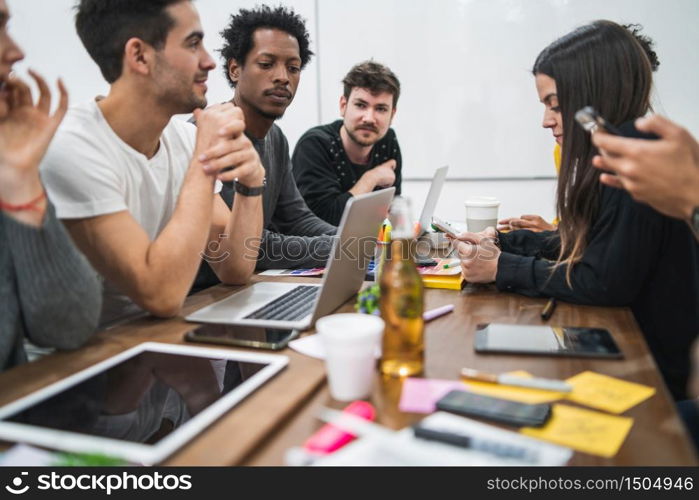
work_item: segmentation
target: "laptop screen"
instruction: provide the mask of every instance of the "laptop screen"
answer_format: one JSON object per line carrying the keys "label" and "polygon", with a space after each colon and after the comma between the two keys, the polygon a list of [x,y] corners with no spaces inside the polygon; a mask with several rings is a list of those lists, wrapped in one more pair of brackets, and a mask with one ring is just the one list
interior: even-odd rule
{"label": "laptop screen", "polygon": [[429,230],[431,223],[432,217],[441,193],[442,188],[448,171],[448,166],[437,168],[432,180],[431,185],[422,210],[419,221],[421,229],[421,235]]}

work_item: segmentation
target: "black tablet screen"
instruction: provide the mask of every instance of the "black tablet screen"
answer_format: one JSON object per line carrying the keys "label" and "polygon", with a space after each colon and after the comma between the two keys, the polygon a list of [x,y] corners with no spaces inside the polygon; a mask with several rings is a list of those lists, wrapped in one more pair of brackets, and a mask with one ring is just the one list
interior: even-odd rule
{"label": "black tablet screen", "polygon": [[499,324],[490,324],[477,331],[475,340],[476,352],[498,352],[571,356],[621,358],[622,354],[609,332],[605,329],[576,327],[554,328],[546,326]]}
{"label": "black tablet screen", "polygon": [[31,407],[6,418],[7,421],[84,434],[147,444],[154,444],[264,368],[267,364],[224,359],[210,359],[196,356],[150,351],[144,351],[128,359],[37,403]]}

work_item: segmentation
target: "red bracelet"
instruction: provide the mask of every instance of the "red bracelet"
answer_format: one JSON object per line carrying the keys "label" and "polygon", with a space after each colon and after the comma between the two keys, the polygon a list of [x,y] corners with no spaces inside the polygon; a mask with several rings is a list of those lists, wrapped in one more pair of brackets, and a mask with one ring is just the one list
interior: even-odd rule
{"label": "red bracelet", "polygon": [[16,212],[28,210],[40,212],[42,209],[36,205],[46,198],[46,192],[42,189],[41,194],[37,197],[29,202],[24,204],[18,204],[16,205],[4,202],[0,199],[0,210],[3,210],[12,212]]}

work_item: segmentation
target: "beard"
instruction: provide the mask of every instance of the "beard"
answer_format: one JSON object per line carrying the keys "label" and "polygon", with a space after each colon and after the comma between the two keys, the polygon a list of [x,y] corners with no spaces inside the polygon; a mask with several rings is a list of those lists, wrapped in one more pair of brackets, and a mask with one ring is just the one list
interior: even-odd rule
{"label": "beard", "polygon": [[10,87],[4,79],[0,83],[0,120],[4,120],[9,115],[10,111]]}
{"label": "beard", "polygon": [[205,96],[198,96],[192,89],[193,82],[188,82],[186,85],[183,81],[179,86],[172,85],[168,85],[168,87],[163,89],[159,95],[157,100],[160,106],[164,108],[169,109],[172,114],[184,114],[193,112],[197,108],[205,108],[207,104],[207,100]]}
{"label": "beard", "polygon": [[274,111],[268,111],[264,110],[259,106],[246,97],[241,93],[236,90],[236,95],[240,100],[240,102],[245,104],[248,108],[262,117],[266,119],[275,121],[280,119],[285,115],[286,108],[276,112]]}
{"label": "beard", "polygon": [[259,114],[266,119],[275,120],[275,121],[280,119],[284,117],[285,111],[275,112],[271,112],[265,111],[259,108],[260,107],[253,106],[252,108]]}
{"label": "beard", "polygon": [[[158,77],[157,85],[159,89],[157,97],[157,101],[160,106],[169,110],[171,114],[184,114],[193,112],[197,108],[205,108],[207,104],[207,100],[205,95],[198,95],[193,88],[195,82],[193,77],[183,75],[178,73],[162,59],[158,59],[156,65],[156,73]],[[203,75],[195,75],[200,78]]]}
{"label": "beard", "polygon": [[0,121],[4,120],[9,114],[9,105],[7,101],[3,99],[0,99]]}
{"label": "beard", "polygon": [[381,139],[376,130],[372,129],[375,132],[377,132],[377,135],[375,139],[364,139],[354,132],[358,129],[351,130],[345,126],[345,129],[350,140],[361,147],[365,147],[372,146]]}

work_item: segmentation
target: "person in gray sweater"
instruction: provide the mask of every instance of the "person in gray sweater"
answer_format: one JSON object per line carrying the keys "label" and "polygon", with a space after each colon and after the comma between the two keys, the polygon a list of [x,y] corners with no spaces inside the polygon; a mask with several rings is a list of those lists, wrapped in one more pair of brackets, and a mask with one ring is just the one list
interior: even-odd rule
{"label": "person in gray sweater", "polygon": [[[267,175],[266,191],[263,196],[265,229],[260,256],[257,269],[324,266],[329,256],[336,227],[323,221],[310,210],[299,191],[293,176],[288,143],[281,129],[273,123],[282,117],[292,102],[299,85],[301,73],[313,54],[309,48],[309,37],[304,20],[291,9],[281,6],[273,8],[263,5],[250,10],[242,9],[232,15],[229,23],[222,33],[224,45],[220,52],[225,62],[224,71],[230,85],[235,91],[232,102],[243,110],[246,126],[245,132],[259,153]],[[226,189],[221,192],[225,199]]]}
{"label": "person in gray sweater", "polygon": [[[326,222],[313,213],[304,200],[294,180],[288,143],[282,131],[274,122],[281,118],[293,99],[299,84],[301,71],[313,55],[309,48],[309,36],[302,18],[286,7],[271,8],[263,5],[250,10],[242,9],[232,16],[229,24],[222,33],[224,45],[220,52],[225,62],[224,68],[226,76],[235,93],[231,102],[243,111],[246,126],[245,135],[251,140],[265,168],[266,180],[263,197],[264,228],[256,270],[317,267],[325,266],[331,252],[336,227]],[[219,283],[209,265],[210,259],[205,255],[191,292]],[[221,195],[228,205],[232,204],[236,190],[235,183],[224,183]]]}
{"label": "person in gray sweater", "polygon": [[16,76],[11,75],[12,65],[25,56],[7,32],[8,11],[5,0],[0,0],[0,372],[26,361],[25,338],[38,346],[73,349],[82,345],[95,330],[101,309],[101,287],[97,276],[84,257],[76,250],[47,198],[39,176],[39,163],[67,109],[67,92],[59,79],[60,103],[54,114],[50,115],[51,99],[50,92],[43,78],[30,71],[40,91],[39,100],[35,105],[29,87]]}

